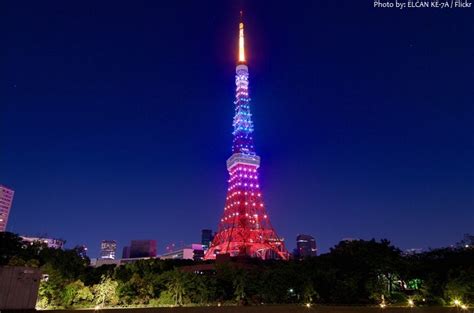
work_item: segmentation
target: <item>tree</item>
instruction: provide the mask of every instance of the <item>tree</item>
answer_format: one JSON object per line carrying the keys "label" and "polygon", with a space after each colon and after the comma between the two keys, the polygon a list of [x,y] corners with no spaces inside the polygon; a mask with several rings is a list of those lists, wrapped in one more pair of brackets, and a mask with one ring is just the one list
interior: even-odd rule
{"label": "tree", "polygon": [[303,303],[313,303],[318,297],[317,293],[314,288],[312,283],[309,281],[307,281],[304,285],[303,289],[302,296]]}
{"label": "tree", "polygon": [[444,294],[447,301],[451,303],[456,300],[461,301],[465,303],[474,303],[474,267],[461,271],[458,275],[454,276],[453,273],[446,285]]}
{"label": "tree", "polygon": [[69,308],[74,304],[74,301],[76,294],[81,287],[80,282],[76,281],[66,285],[62,291],[62,303],[64,307]]}
{"label": "tree", "polygon": [[81,288],[78,289],[76,294],[74,298],[74,304],[76,305],[80,305],[89,306],[92,302],[94,298],[94,296],[89,287],[84,285],[81,281]]}
{"label": "tree", "polygon": [[[329,265],[335,270],[336,285],[340,288],[332,291],[333,301],[344,303],[369,303],[370,299],[376,299],[382,296],[390,296],[393,291],[393,286],[401,266],[401,254],[400,250],[391,245],[388,240],[382,240],[378,242],[373,239],[369,241],[360,240],[354,241],[343,241],[331,249],[327,257],[332,264]],[[381,300],[371,300],[377,302]]]}
{"label": "tree", "polygon": [[15,256],[15,257],[20,258],[24,253],[22,247],[23,246],[22,239],[18,235],[8,232],[0,232],[0,266],[8,264],[11,258]]}
{"label": "tree", "polygon": [[113,280],[109,277],[103,276],[100,283],[93,286],[94,296],[96,304],[102,307],[106,305],[112,305],[118,303],[118,298],[116,292],[118,284],[117,282]]}
{"label": "tree", "polygon": [[83,306],[92,303],[94,297],[88,286],[85,286],[83,282],[79,280],[70,283],[65,286],[62,292],[62,306],[69,308],[75,306]]}
{"label": "tree", "polygon": [[233,284],[234,290],[234,295],[235,299],[239,304],[243,302],[246,296],[245,290],[246,288],[246,272],[240,269],[235,271],[234,272]]}
{"label": "tree", "polygon": [[450,302],[454,297],[461,296],[469,299],[470,290],[469,286],[472,281],[472,273],[474,270],[472,263],[474,259],[474,249],[459,249],[443,248],[433,250],[410,257],[409,268],[411,279],[417,279],[421,284],[419,292],[421,293],[427,304],[445,304]]}
{"label": "tree", "polygon": [[119,299],[126,304],[147,304],[154,296],[154,292],[152,284],[148,282],[137,273],[134,273],[131,277],[127,282],[121,282],[118,289]]}
{"label": "tree", "polygon": [[64,287],[67,283],[67,280],[61,275],[63,274],[48,262],[41,267],[42,273],[48,277],[40,282],[39,297],[40,301],[49,307],[53,308],[56,307],[63,306],[63,296],[62,292]]}
{"label": "tree", "polygon": [[204,304],[208,303],[214,299],[216,295],[216,280],[214,276],[200,275],[198,274],[193,277],[187,293],[192,303]]}
{"label": "tree", "polygon": [[234,291],[233,284],[233,271],[229,263],[220,263],[215,265],[216,267],[216,286],[217,292],[216,297],[218,301],[232,300]]}
{"label": "tree", "polygon": [[187,287],[191,280],[189,274],[181,271],[177,269],[166,273],[166,284],[167,290],[172,296],[175,305],[182,306],[185,302],[185,296],[187,292]]}

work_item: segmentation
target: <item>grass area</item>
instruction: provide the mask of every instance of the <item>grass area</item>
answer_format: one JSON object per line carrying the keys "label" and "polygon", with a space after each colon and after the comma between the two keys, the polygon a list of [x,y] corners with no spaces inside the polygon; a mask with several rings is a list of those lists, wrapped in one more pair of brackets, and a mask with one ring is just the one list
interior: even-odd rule
{"label": "grass area", "polygon": [[[151,308],[105,309],[96,311],[92,310],[81,310],[81,312],[85,311],[95,313],[108,313],[106,311],[110,311],[110,313],[198,313],[274,313],[284,313],[288,312],[293,313],[308,313],[312,312],[325,313],[399,313],[447,313],[474,312],[472,309],[464,311],[456,308],[436,307],[419,307],[415,308],[401,307],[387,307],[383,309],[379,307],[355,307],[333,306],[313,306],[309,308],[301,305],[269,305],[267,306],[238,306],[215,307],[185,307],[163,308]],[[62,313],[73,313],[78,310],[57,310],[53,311],[45,311],[43,312]]]}

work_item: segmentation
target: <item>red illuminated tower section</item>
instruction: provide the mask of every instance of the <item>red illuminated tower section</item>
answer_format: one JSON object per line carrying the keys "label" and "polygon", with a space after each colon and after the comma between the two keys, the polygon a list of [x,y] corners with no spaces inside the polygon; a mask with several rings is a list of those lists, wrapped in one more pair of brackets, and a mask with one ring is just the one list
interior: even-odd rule
{"label": "red illuminated tower section", "polygon": [[225,253],[234,256],[244,256],[257,257],[263,259],[288,259],[288,253],[282,240],[277,235],[272,226],[264,204],[258,178],[258,169],[260,165],[260,158],[255,152],[252,135],[253,131],[253,124],[250,111],[250,101],[248,89],[249,81],[249,75],[245,57],[244,42],[244,26],[242,21],[239,26],[239,60],[236,69],[236,89],[235,108],[232,154],[227,161],[227,168],[229,172],[229,184],[224,211],[218,227],[218,232],[215,236],[204,259],[215,259],[216,255]]}

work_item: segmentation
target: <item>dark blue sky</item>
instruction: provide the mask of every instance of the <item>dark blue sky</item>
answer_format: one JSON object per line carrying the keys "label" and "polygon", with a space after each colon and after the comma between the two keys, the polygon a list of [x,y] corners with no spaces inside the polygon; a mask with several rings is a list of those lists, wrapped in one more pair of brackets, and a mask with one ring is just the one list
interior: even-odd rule
{"label": "dark blue sky", "polygon": [[388,238],[402,248],[426,248],[453,244],[466,232],[474,232],[474,85],[474,9],[440,10],[431,9],[405,10],[374,9],[371,1],[320,1],[126,1],[30,1],[2,1],[0,10],[1,48],[0,183],[11,186],[16,192],[8,229],[21,234],[46,234],[67,239],[69,246],[86,243],[95,258],[101,239],[116,239],[121,247],[132,239],[157,239],[160,252],[169,242],[199,242],[201,228],[216,228],[224,206],[227,175],[225,162],[231,151],[235,61],[237,56],[238,10],[245,9],[246,41],[257,153],[262,157],[261,184],[272,223],[292,250],[297,233],[314,234],[322,252],[343,238]]}

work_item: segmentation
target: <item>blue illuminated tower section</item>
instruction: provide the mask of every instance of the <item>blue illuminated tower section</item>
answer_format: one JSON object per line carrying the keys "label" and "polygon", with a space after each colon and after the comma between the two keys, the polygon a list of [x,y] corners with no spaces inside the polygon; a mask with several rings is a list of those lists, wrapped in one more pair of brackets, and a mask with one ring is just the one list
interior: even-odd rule
{"label": "blue illuminated tower section", "polygon": [[244,40],[244,25],[241,21],[239,25],[239,55],[235,79],[236,89],[235,102],[235,113],[233,121],[233,137],[232,154],[227,161],[227,168],[229,173],[228,188],[224,212],[219,224],[217,232],[204,259],[213,259],[220,254],[228,254],[232,256],[247,256],[265,259],[288,259],[288,253],[284,245],[283,240],[278,237],[270,222],[263,200],[258,178],[258,169],[260,165],[260,157],[256,154],[252,135],[254,130],[250,108],[249,85],[249,73],[245,57]]}

